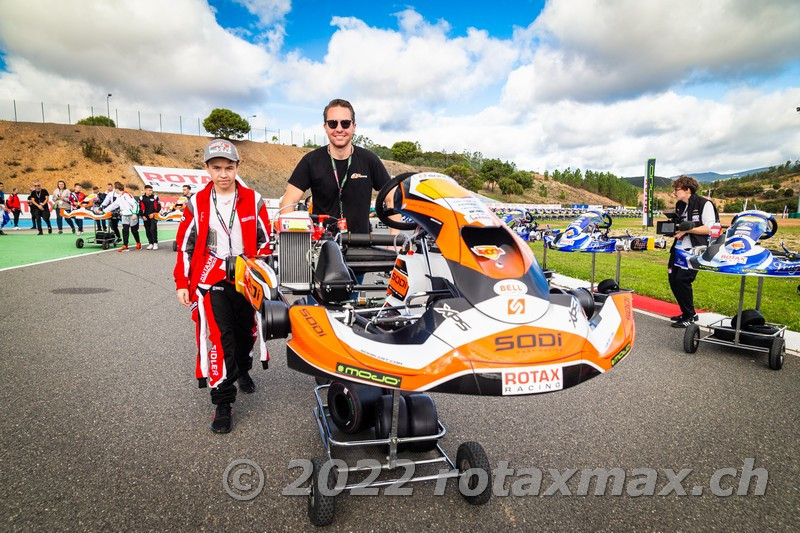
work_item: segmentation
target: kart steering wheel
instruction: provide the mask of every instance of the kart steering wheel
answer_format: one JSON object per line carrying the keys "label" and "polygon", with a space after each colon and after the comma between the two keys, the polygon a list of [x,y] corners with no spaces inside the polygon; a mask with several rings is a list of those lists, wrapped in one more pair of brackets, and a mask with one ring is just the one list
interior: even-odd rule
{"label": "kart steering wheel", "polygon": [[771,230],[761,236],[761,240],[767,239],[773,236],[777,231],[778,227],[777,222],[774,216],[775,215],[771,215],[768,220],[771,226]]}
{"label": "kart steering wheel", "polygon": [[398,175],[388,181],[379,191],[375,201],[375,213],[379,220],[390,228],[409,231],[417,228],[416,222],[401,222],[391,219],[390,217],[400,212],[392,208],[384,208],[384,202],[389,192],[394,190],[397,187],[405,180],[417,173],[407,172]]}

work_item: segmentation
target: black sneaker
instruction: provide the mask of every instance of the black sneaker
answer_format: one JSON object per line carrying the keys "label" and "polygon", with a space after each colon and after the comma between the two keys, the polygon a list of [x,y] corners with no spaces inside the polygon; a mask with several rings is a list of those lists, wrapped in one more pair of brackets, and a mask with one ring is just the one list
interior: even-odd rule
{"label": "black sneaker", "polygon": [[[679,315],[678,315],[670,317],[671,322],[677,322],[683,320],[684,316],[683,314]],[[698,315],[696,313],[691,320],[695,321],[698,319]]]}
{"label": "black sneaker", "polygon": [[255,392],[256,388],[254,383],[252,379],[249,375],[249,373],[245,372],[236,380],[239,386],[239,390],[247,394],[251,394]]}
{"label": "black sneaker", "polygon": [[694,317],[682,318],[678,321],[672,323],[671,326],[675,328],[686,328],[690,324],[694,324],[697,318],[697,315],[694,315]]}
{"label": "black sneaker", "polygon": [[52,228],[49,227],[48,230],[48,234],[52,234]]}
{"label": "black sneaker", "polygon": [[211,430],[216,433],[228,433],[231,431],[232,421],[232,409],[230,403],[222,403],[217,405],[214,417],[210,425]]}

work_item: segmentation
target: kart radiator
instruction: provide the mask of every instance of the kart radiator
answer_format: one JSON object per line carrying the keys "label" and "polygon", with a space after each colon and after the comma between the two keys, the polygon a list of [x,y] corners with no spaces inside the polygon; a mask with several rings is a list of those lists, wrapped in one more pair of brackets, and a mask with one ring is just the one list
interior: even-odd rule
{"label": "kart radiator", "polygon": [[279,234],[279,267],[278,276],[280,285],[294,291],[310,291],[312,287],[312,270],[310,253],[311,249],[311,233],[286,231]]}

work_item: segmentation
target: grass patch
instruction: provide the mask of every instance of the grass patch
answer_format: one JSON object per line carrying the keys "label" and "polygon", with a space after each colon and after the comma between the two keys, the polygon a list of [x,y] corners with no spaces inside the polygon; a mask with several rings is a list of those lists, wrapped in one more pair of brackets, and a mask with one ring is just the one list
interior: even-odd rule
{"label": "grass patch", "polygon": [[[622,252],[620,271],[620,286],[634,290],[638,294],[676,303],[667,279],[668,250],[655,250],[644,252]],[[764,278],[761,307],[766,320],[785,324],[793,331],[800,331],[800,294],[797,289],[800,278]],[[700,271],[693,285],[695,308],[733,316],[737,311],[741,276],[736,276],[710,273]],[[591,253],[570,253],[547,250],[546,266],[560,274],[588,281],[591,275]],[[595,283],[608,278],[614,278],[616,274],[616,254],[596,254]],[[757,290],[757,279],[747,279],[745,293],[744,308],[754,308]],[[543,258],[543,245],[541,241],[530,245],[541,265]]]}
{"label": "grass patch", "polygon": [[93,139],[82,139],[80,143],[84,157],[96,163],[110,163],[112,160],[107,150],[102,147]]}

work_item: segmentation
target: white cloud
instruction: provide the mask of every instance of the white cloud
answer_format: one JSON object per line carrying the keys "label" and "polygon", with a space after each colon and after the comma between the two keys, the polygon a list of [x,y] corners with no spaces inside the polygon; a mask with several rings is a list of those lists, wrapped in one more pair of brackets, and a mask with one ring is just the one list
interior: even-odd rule
{"label": "white cloud", "polygon": [[586,101],[619,99],[649,91],[658,92],[691,78],[727,80],[779,71],[789,63],[800,61],[800,3],[795,0],[779,0],[768,2],[737,0],[698,2],[694,0],[674,0],[667,2],[643,2],[639,0],[598,1],[594,0],[550,1],[539,17],[530,26],[515,33],[515,40],[524,51],[525,63],[510,74],[504,95],[504,103],[512,109],[564,98]]}
{"label": "white cloud", "polygon": [[283,45],[283,40],[285,36],[285,17],[291,9],[291,0],[233,0],[245,7],[250,13],[256,16],[258,20],[256,26],[262,30],[261,41],[265,43],[267,50],[273,53],[278,53]]}
{"label": "white cloud", "polygon": [[195,102],[252,98],[262,92],[266,84],[266,71],[272,61],[262,48],[237,38],[217,25],[209,6],[200,0],[135,0],[108,2],[104,0],[62,0],[55,2],[19,2],[4,0],[0,4],[0,39],[7,56],[7,72],[0,77],[0,96],[10,98],[58,101],[85,96],[90,92],[113,92],[118,102],[159,104],[165,106]]}

